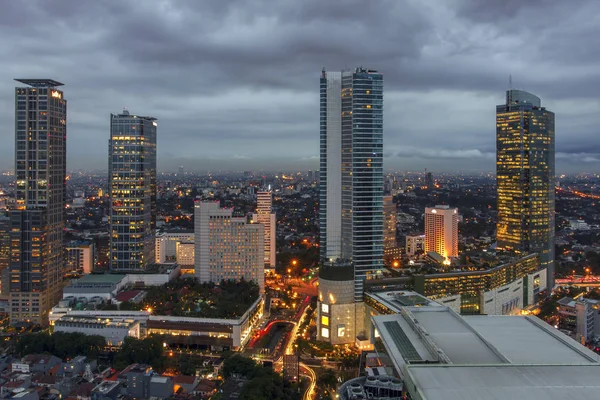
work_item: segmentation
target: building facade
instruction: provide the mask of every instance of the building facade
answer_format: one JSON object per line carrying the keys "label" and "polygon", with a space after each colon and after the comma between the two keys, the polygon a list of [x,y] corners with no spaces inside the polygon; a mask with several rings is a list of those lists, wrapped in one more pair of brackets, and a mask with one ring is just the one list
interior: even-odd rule
{"label": "building facade", "polygon": [[360,67],[352,70],[340,72],[330,72],[323,70],[320,82],[320,221],[321,242],[320,246],[322,262],[333,262],[339,259],[349,260],[354,267],[355,301],[362,301],[363,281],[379,274],[383,267],[383,78],[379,72]]}
{"label": "building facade", "polygon": [[406,242],[405,249],[407,256],[412,257],[418,254],[423,254],[425,247],[425,234],[413,234],[406,236]]}
{"label": "building facade", "polygon": [[207,202],[197,201],[195,205],[195,275],[200,282],[213,282],[218,283],[222,280],[254,280],[259,286],[262,293],[264,290],[264,228],[262,224],[256,224],[248,223],[247,217],[233,217],[233,208],[221,208],[218,202]]}
{"label": "building facade", "polygon": [[430,252],[435,252],[439,254],[447,260],[451,257],[458,257],[458,209],[450,207],[446,205],[438,205],[431,208],[426,208],[425,213],[425,253]]}
{"label": "building facade", "polygon": [[538,255],[534,253],[504,263],[488,270],[476,271],[452,272],[414,276],[414,290],[423,295],[453,309],[462,314],[481,314],[502,315],[514,313],[527,306],[539,301],[539,293],[544,290],[546,276],[540,272],[540,261]]}
{"label": "building facade", "polygon": [[183,242],[190,243],[194,242],[194,231],[174,231],[172,232],[162,232],[157,234],[155,240],[155,251],[156,263],[162,264],[166,262],[171,262],[177,259],[177,244]]}
{"label": "building facade", "polygon": [[95,248],[94,243],[87,241],[75,241],[68,244],[66,248],[66,268],[68,273],[79,273],[88,274],[92,272],[94,268],[95,258]]}
{"label": "building facade", "polygon": [[6,295],[9,291],[7,289],[9,281],[9,270],[8,268],[10,260],[10,218],[6,215],[0,212],[0,278],[1,276],[0,285],[0,294]]}
{"label": "building facade", "polygon": [[155,118],[132,115],[125,109],[122,114],[111,114],[111,128],[109,144],[109,185],[110,207],[109,217],[110,229],[110,268],[114,271],[140,271],[155,261],[156,194],[156,153],[157,123]]}
{"label": "building facade", "polygon": [[401,255],[401,251],[397,244],[396,236],[397,228],[397,210],[396,205],[393,201],[393,196],[384,196],[383,199],[384,225],[384,234],[383,238],[384,250],[384,264],[389,267],[397,268],[400,267]]}
{"label": "building facade", "polygon": [[177,242],[176,247],[176,260],[177,264],[184,268],[191,266],[192,267],[194,266],[195,258],[195,242]]}
{"label": "building facade", "polygon": [[271,191],[259,191],[257,194],[257,211],[252,218],[254,223],[259,223],[263,225],[264,229],[264,264],[266,269],[274,269],[276,265],[276,214],[272,212],[272,205],[273,199]]}
{"label": "building facade", "polygon": [[506,103],[496,107],[497,145],[497,160],[496,164],[497,184],[497,248],[523,253],[536,252],[540,255],[541,266],[547,270],[547,282],[549,290],[553,287],[554,281],[555,194],[555,115],[541,106],[541,99],[530,93],[518,90],[508,90],[506,94]]}
{"label": "building facade", "polygon": [[28,86],[15,88],[15,183],[16,203],[10,211],[10,230],[11,252],[9,266],[10,322],[25,321],[47,324],[49,310],[61,297],[61,285],[64,267],[63,234],[65,225],[66,171],[66,134],[67,102],[58,88],[62,83],[46,79],[20,79],[16,81]]}
{"label": "building facade", "polygon": [[67,316],[63,316],[54,323],[54,332],[81,333],[88,335],[99,335],[106,339],[107,346],[120,347],[123,343],[126,337],[140,338],[140,322],[133,319],[113,319],[107,318],[103,319],[93,318]]}

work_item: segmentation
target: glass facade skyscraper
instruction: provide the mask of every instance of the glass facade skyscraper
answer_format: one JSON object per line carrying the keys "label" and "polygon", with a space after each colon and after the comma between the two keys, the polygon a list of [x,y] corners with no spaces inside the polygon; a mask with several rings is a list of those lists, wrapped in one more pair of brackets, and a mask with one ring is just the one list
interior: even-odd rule
{"label": "glass facade skyscraper", "polygon": [[323,71],[320,82],[320,202],[321,258],[324,263],[344,259],[354,266],[355,300],[362,301],[363,281],[382,270],[383,266],[383,75],[376,71],[360,67],[349,71],[335,72]]}
{"label": "glass facade skyscraper", "polygon": [[155,261],[156,194],[156,155],[157,123],[156,118],[132,115],[125,109],[122,114],[111,114],[111,136],[109,142],[109,181],[110,209],[109,219],[110,225],[110,269],[118,271],[141,271]]}
{"label": "glass facade skyscraper", "polygon": [[28,321],[45,325],[48,321],[48,313],[61,297],[61,286],[64,265],[63,236],[65,224],[66,170],[66,141],[67,103],[61,90],[57,89],[62,83],[47,79],[16,79],[25,86],[15,88],[15,183],[16,203],[9,213],[10,223],[10,257],[8,269],[8,285],[11,322]]}
{"label": "glass facade skyscraper", "polygon": [[542,107],[540,98],[530,93],[518,90],[508,90],[506,94],[506,103],[497,106],[496,118],[497,130],[497,207],[498,211],[497,228],[497,240],[498,248],[524,254],[535,252],[539,254],[541,267],[547,269],[547,288],[552,288],[554,284],[555,189],[555,114]]}

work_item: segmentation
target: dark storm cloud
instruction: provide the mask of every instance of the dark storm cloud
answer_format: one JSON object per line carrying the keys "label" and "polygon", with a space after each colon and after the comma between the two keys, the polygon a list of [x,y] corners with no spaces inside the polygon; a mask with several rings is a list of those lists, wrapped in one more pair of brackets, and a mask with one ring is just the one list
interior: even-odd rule
{"label": "dark storm cloud", "polygon": [[[65,82],[65,96],[69,101],[69,167],[106,167],[108,114],[128,107],[132,112],[159,117],[159,168],[172,171],[177,164],[206,169],[318,168],[318,77],[322,67],[334,70],[362,65],[383,71],[385,82],[385,141],[386,167],[449,170],[460,168],[494,170],[495,105],[502,102],[510,73],[515,87],[535,92],[557,116],[557,163],[574,169],[600,169],[593,163],[600,158],[599,122],[600,56],[594,49],[595,38],[600,35],[600,5],[594,0],[572,2],[459,0],[453,2],[408,0],[356,1],[287,0],[195,1],[38,0],[0,3],[0,50],[5,55],[0,71],[0,140],[12,143],[14,77],[48,77]],[[1,167],[11,166],[13,148],[0,147]]]}

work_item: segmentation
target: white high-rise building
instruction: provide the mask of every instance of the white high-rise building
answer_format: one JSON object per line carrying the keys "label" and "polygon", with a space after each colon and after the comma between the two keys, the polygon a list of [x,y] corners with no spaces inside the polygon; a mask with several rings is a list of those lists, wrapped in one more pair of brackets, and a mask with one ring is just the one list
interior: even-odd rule
{"label": "white high-rise building", "polygon": [[264,228],[264,264],[266,269],[274,269],[276,264],[276,214],[272,212],[272,202],[273,200],[271,191],[261,191],[257,193],[257,212],[252,215],[253,222],[262,224]]}
{"label": "white high-rise building", "polygon": [[264,291],[264,228],[262,224],[249,224],[246,217],[233,217],[233,208],[221,208],[218,202],[205,202],[197,201],[195,205],[195,275],[200,282],[213,282],[217,283],[223,280],[253,280],[257,282],[262,292]]}
{"label": "white high-rise building", "polygon": [[436,205],[438,206],[425,208],[425,253],[430,252],[436,252],[446,259],[458,256],[458,208],[451,208],[447,205]]}

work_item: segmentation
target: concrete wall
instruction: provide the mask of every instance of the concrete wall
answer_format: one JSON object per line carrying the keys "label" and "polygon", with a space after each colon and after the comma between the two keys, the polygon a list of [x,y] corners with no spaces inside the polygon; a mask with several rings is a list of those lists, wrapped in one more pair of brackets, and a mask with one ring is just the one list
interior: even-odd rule
{"label": "concrete wall", "polygon": [[509,315],[519,313],[523,308],[523,283],[524,277],[509,284],[505,285],[484,293],[483,298],[483,307],[481,311],[482,314],[495,315]]}

